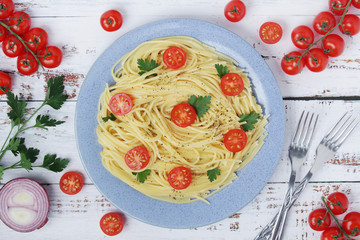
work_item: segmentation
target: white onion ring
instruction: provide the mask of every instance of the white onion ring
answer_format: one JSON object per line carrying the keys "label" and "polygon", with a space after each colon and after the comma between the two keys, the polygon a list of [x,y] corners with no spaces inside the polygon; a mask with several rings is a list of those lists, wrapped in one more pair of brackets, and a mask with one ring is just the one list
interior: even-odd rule
{"label": "white onion ring", "polygon": [[[46,191],[39,183],[34,180],[27,178],[18,178],[10,181],[3,186],[0,191],[0,219],[9,227],[16,231],[21,232],[30,232],[40,228],[45,225],[47,221],[47,217],[49,210],[49,200],[48,195]],[[13,207],[22,207],[36,212],[36,215],[31,223],[25,225],[14,222],[9,215],[9,209]],[[34,200],[34,204],[32,206],[26,205],[22,206],[18,204],[14,206],[8,204],[12,202],[12,198],[19,192],[24,192],[28,193],[33,196]]]}

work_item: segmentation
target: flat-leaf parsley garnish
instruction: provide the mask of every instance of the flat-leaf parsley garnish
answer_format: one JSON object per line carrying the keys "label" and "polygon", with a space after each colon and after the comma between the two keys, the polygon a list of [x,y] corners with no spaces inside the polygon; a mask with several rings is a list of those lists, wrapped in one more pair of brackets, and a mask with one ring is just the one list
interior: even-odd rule
{"label": "flat-leaf parsley garnish", "polygon": [[242,114],[240,117],[240,122],[246,122],[245,124],[241,125],[241,126],[245,132],[254,129],[254,123],[255,125],[258,121],[258,117],[259,119],[260,114],[256,113],[253,111],[252,111],[248,114]]}
{"label": "flat-leaf parsley garnish", "polygon": [[143,75],[143,74],[152,70],[159,66],[156,62],[155,60],[151,59],[150,61],[147,59],[138,59],[137,62],[139,70],[142,70],[139,73],[139,75]]}
{"label": "flat-leaf parsley garnish", "polygon": [[220,79],[225,75],[231,72],[229,71],[227,66],[224,66],[220,64],[215,64],[215,67],[218,73],[217,75],[218,75]]}
{"label": "flat-leaf parsley garnish", "polygon": [[132,172],[133,175],[136,175],[137,179],[137,181],[142,182],[140,183],[144,183],[148,176],[149,174],[150,176],[151,170],[149,169],[147,169],[141,172]]}
{"label": "flat-leaf parsley garnish", "polygon": [[110,116],[104,117],[101,119],[105,122],[109,121],[107,120],[115,121],[116,119],[115,115],[112,113],[110,113]]}
{"label": "flat-leaf parsley garnish", "polygon": [[221,173],[220,169],[216,168],[213,169],[209,170],[208,169],[207,174],[208,178],[210,181],[211,182],[215,180],[216,180],[218,175],[221,175]]}
{"label": "flat-leaf parsley garnish", "polygon": [[203,116],[210,108],[210,106],[208,106],[211,102],[211,96],[201,96],[197,97],[194,95],[193,95],[188,99],[188,103],[195,109],[196,113],[199,118],[203,117]]}

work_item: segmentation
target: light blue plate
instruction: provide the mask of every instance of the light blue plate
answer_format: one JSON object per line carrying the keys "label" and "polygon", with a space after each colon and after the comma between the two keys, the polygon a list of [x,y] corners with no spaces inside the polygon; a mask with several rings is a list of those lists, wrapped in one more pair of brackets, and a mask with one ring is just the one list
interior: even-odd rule
{"label": "light blue plate", "polygon": [[[285,118],[283,102],[279,89],[272,73],[263,59],[250,45],[237,35],[219,26],[203,21],[188,19],[169,19],[148,24],[131,31],[118,39],[99,57],[90,70],[81,88],[76,109],[75,123],[77,142],[83,164],[93,182],[101,193],[114,205],[126,214],[147,223],[158,226],[170,228],[192,228],[207,225],[222,220],[237,212],[252,200],[263,188],[272,174],[280,156],[283,143],[285,123]],[[97,125],[96,117],[99,96],[103,92],[106,83],[113,84],[110,72],[112,66],[119,58],[145,41],[160,37],[177,35],[188,35],[216,48],[216,50],[234,58],[245,71],[249,73],[258,102],[262,105],[266,115],[270,114],[269,122],[266,128],[268,133],[265,143],[254,159],[244,168],[238,172],[238,178],[230,185],[207,199],[212,204],[207,204],[201,201],[185,204],[174,204],[153,199],[144,195],[110,174],[102,165],[100,155],[102,147],[98,142],[95,130]]]}

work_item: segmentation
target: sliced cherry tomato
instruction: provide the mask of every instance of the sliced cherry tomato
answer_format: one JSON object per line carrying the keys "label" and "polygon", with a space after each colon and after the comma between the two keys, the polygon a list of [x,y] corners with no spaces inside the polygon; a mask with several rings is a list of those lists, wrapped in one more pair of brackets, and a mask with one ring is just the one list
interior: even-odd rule
{"label": "sliced cherry tomato", "polygon": [[359,17],[353,14],[346,14],[344,18],[342,23],[339,27],[341,32],[347,35],[352,36],[358,34],[360,30],[360,21]]}
{"label": "sliced cherry tomato", "polygon": [[332,13],[325,11],[320,13],[315,17],[315,18],[313,22],[313,27],[316,32],[323,35],[327,33],[330,30],[335,27],[336,23],[336,21],[335,17]]}
{"label": "sliced cherry tomato", "polygon": [[47,44],[48,40],[48,35],[46,31],[41,28],[32,28],[25,34],[24,39],[26,41],[26,45],[28,46],[31,51],[36,52],[34,51],[39,51],[45,48]]}
{"label": "sliced cherry tomato", "polygon": [[2,43],[2,49],[5,55],[11,58],[17,57],[18,56],[22,53],[24,52],[24,46],[20,41],[20,40],[13,35],[8,35]]}
{"label": "sliced cherry tomato", "polygon": [[55,46],[49,46],[39,52],[39,59],[42,65],[47,68],[54,68],[58,67],[61,63],[63,55],[61,50],[57,47]]}
{"label": "sliced cherry tomato", "polygon": [[196,117],[196,112],[195,110],[190,104],[186,103],[181,103],[179,104],[178,104],[172,109],[171,114],[171,119],[177,126],[182,127],[186,127],[190,125],[195,121]]}
{"label": "sliced cherry tomato", "polygon": [[309,54],[308,52],[305,56],[305,63],[309,70],[315,72],[320,72],[324,70],[327,66],[329,58],[320,48],[312,48],[314,49],[310,49]]}
{"label": "sliced cherry tomato", "polygon": [[232,22],[237,22],[239,21],[245,16],[246,12],[246,7],[244,3],[242,1],[238,0],[233,0],[229,2],[228,2],[224,10],[224,14],[227,19]]}
{"label": "sliced cherry tomato", "polygon": [[346,7],[350,0],[329,0],[329,7],[330,11],[336,15],[343,15],[343,14],[345,11],[345,7]]}
{"label": "sliced cherry tomato", "polygon": [[30,28],[31,24],[31,20],[30,16],[26,13],[22,11],[16,11],[18,12],[14,12],[10,17],[9,21],[9,25],[12,31],[14,31],[16,34],[21,35],[25,34]]}
{"label": "sliced cherry tomato", "polygon": [[259,32],[260,37],[262,41],[268,44],[274,44],[280,41],[280,40],[282,36],[282,29],[280,25],[274,22],[265,22],[265,23],[261,25]]}
{"label": "sliced cherry tomato", "polygon": [[105,12],[101,15],[100,22],[101,25],[104,30],[110,32],[118,30],[122,25],[123,21],[122,16],[120,12],[116,10],[110,10]]}
{"label": "sliced cherry tomato", "polygon": [[323,49],[324,53],[325,53],[331,57],[335,57],[339,56],[343,53],[345,46],[345,42],[341,36],[334,34],[330,34],[324,38],[323,41]]}
{"label": "sliced cherry tomato", "polygon": [[100,223],[100,227],[105,234],[109,236],[113,236],[118,234],[122,231],[124,226],[124,222],[120,214],[113,212],[111,212],[106,214],[101,218]]}
{"label": "sliced cherry tomato", "polygon": [[184,50],[178,47],[174,46],[172,46],[165,50],[164,54],[163,55],[163,61],[167,67],[174,69],[177,69],[185,65],[186,59],[187,59],[186,54]]}
{"label": "sliced cherry tomato", "polygon": [[247,143],[247,136],[245,132],[241,129],[231,129],[233,130],[229,130],[224,136],[224,144],[228,151],[229,150],[231,152],[238,152],[244,149]]}
{"label": "sliced cherry tomato", "polygon": [[343,235],[341,231],[338,227],[330,227],[326,229],[325,230],[321,236],[321,240],[344,240]]}
{"label": "sliced cherry tomato", "polygon": [[5,39],[7,36],[8,31],[7,30],[4,26],[0,25],[0,44],[4,39],[5,41]]}
{"label": "sliced cherry tomato", "polygon": [[343,220],[342,225],[342,227],[346,233],[352,236],[356,236],[360,235],[360,213],[358,212],[351,212],[347,214]]}
{"label": "sliced cherry tomato", "polygon": [[38,63],[34,57],[29,53],[25,52],[18,56],[17,61],[17,68],[20,73],[24,75],[30,75],[34,73],[38,70]]}
{"label": "sliced cherry tomato", "polygon": [[292,31],[291,36],[292,41],[295,46],[301,49],[305,49],[314,42],[314,34],[312,30],[307,26],[303,25],[297,27]]}
{"label": "sliced cherry tomato", "polygon": [[125,155],[125,162],[130,169],[135,170],[140,170],[144,168],[148,165],[150,160],[150,156],[146,148],[145,147],[137,146],[128,151]]}
{"label": "sliced cherry tomato", "polygon": [[240,75],[236,73],[228,73],[222,77],[220,86],[224,94],[230,96],[235,96],[239,94],[243,91],[244,87],[244,83]]}
{"label": "sliced cherry tomato", "polygon": [[356,8],[360,9],[360,0],[352,0],[352,5]]}
{"label": "sliced cherry tomato", "polygon": [[0,19],[5,19],[9,17],[12,14],[14,10],[14,4],[12,0],[0,0]]}
{"label": "sliced cherry tomato", "polygon": [[[12,80],[10,76],[6,73],[2,72],[0,72],[0,86],[5,88],[9,90],[11,90],[12,84]],[[5,93],[5,92],[0,89],[0,95],[6,94]]]}
{"label": "sliced cherry tomato", "polygon": [[291,75],[295,75],[301,72],[303,69],[305,65],[305,59],[303,58],[300,59],[301,53],[296,51],[294,51],[285,55],[282,60],[281,63],[282,70],[287,74]]}
{"label": "sliced cherry tomato", "polygon": [[130,96],[124,93],[118,93],[114,95],[110,98],[109,104],[110,109],[114,115],[125,115],[130,112],[133,106],[133,103]]}
{"label": "sliced cherry tomato", "polygon": [[317,209],[312,211],[309,215],[308,222],[311,228],[316,231],[322,231],[329,227],[331,223],[331,221],[330,214],[326,212],[328,211],[325,209],[324,209],[320,208],[322,209]]}
{"label": "sliced cherry tomato", "polygon": [[80,192],[83,186],[84,182],[83,183],[83,178],[81,174],[77,172],[70,171],[63,174],[63,175],[60,180],[59,185],[61,190],[65,193],[70,195],[74,195]]}
{"label": "sliced cherry tomato", "polygon": [[347,196],[343,193],[339,192],[335,192],[331,194],[330,194],[327,199],[327,204],[330,209],[335,215],[339,215],[344,213],[347,211],[349,202]]}
{"label": "sliced cherry tomato", "polygon": [[169,172],[168,177],[168,181],[172,188],[179,190],[186,189],[190,184],[192,180],[191,170],[183,166],[179,166],[181,167],[176,167]]}

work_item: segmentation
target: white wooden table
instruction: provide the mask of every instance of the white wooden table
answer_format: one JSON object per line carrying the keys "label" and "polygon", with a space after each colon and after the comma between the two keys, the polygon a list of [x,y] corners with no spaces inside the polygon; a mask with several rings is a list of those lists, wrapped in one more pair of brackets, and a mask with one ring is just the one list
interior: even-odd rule
{"label": "white wooden table", "polygon": [[[286,136],[280,161],[268,183],[257,197],[243,209],[223,221],[200,228],[180,230],[161,228],[146,224],[125,215],[125,230],[113,239],[252,239],[263,226],[270,221],[279,208],[286,191],[289,169],[286,149],[302,109],[320,112],[319,126],[315,134],[314,144],[319,142],[325,133],[345,111],[360,113],[360,34],[351,38],[346,38],[346,49],[342,56],[331,59],[326,70],[318,74],[305,70],[301,74],[292,77],[284,74],[280,67],[280,60],[285,53],[295,49],[290,40],[290,34],[293,28],[301,24],[311,25],[314,16],[321,11],[327,10],[327,0],[316,1],[310,0],[297,1],[281,0],[246,0],[247,16],[240,23],[232,23],[226,20],[222,12],[227,0],[210,1],[204,0],[184,0],[180,1],[158,0],[120,0],[116,1],[96,0],[58,0],[15,0],[16,9],[28,12],[33,19],[32,25],[44,28],[49,34],[49,44],[60,46],[65,54],[62,65],[54,70],[42,70],[30,77],[22,76],[17,72],[15,59],[10,59],[0,52],[0,71],[8,72],[14,80],[13,91],[27,101],[30,113],[44,98],[46,79],[52,76],[61,74],[65,76],[66,93],[70,96],[61,111],[49,111],[50,115],[67,123],[48,131],[36,130],[26,133],[27,144],[41,149],[43,153],[58,153],[59,156],[71,159],[66,171],[73,170],[82,172],[85,177],[85,185],[80,193],[73,196],[65,195],[60,191],[58,183],[62,173],[54,173],[39,169],[29,172],[22,170],[7,171],[0,186],[13,178],[22,177],[29,177],[39,181],[48,191],[50,198],[49,222],[42,229],[26,234],[14,232],[0,222],[0,239],[47,239],[102,239],[107,238],[99,228],[99,220],[107,212],[117,210],[98,191],[86,174],[78,154],[74,132],[74,120],[75,108],[80,88],[89,69],[98,56],[117,38],[139,26],[153,21],[175,17],[195,18],[215,23],[236,33],[252,45],[264,58],[275,75],[283,97],[286,113]],[[343,191],[349,195],[351,210],[360,210],[360,128],[358,127],[345,144],[339,150],[334,159],[329,159],[311,181],[307,188],[291,210],[287,221],[284,239],[319,239],[320,233],[312,231],[308,226],[307,217],[310,212],[321,205],[320,197],[334,191]],[[275,21],[282,25],[284,32],[283,38],[277,45],[267,45],[262,43],[258,36],[259,26],[266,21]],[[99,17],[103,12],[113,8],[120,10],[125,18],[121,29],[112,33],[105,32],[100,28]],[[10,124],[6,114],[8,110],[4,97],[0,97],[0,136],[7,134]],[[0,163],[5,165],[15,161],[12,155],[8,153]],[[302,167],[302,176],[308,170],[309,162]],[[310,156],[314,156],[315,146],[310,149]],[[350,10],[359,15],[360,10]]]}

